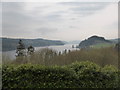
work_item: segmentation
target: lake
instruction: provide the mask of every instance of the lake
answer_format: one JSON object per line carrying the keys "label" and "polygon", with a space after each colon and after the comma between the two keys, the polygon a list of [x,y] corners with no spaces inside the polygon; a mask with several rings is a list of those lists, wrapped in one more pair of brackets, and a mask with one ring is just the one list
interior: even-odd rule
{"label": "lake", "polygon": [[[73,51],[74,50],[79,50],[79,48],[73,48],[72,47],[73,44],[64,44],[66,45],[61,45],[49,46],[39,47],[35,47],[35,51],[37,51],[41,49],[48,48],[52,49],[58,52],[62,52],[61,53],[66,49],[68,51],[69,50]],[[5,58],[6,56],[9,57],[11,59],[15,59],[16,51],[17,50],[14,50],[10,51],[6,51],[1,53],[4,55]],[[77,44],[74,44],[75,47],[76,47]]]}

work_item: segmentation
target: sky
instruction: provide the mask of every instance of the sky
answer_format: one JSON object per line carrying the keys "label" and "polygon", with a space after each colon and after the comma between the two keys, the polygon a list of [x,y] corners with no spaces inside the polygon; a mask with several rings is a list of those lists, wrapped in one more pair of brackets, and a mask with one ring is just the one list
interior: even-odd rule
{"label": "sky", "polygon": [[74,2],[2,2],[2,13],[1,10],[2,16],[2,37],[21,38],[40,38],[56,40],[70,41],[75,40],[82,40],[94,35],[102,36],[108,39],[117,38],[118,36],[118,3],[112,2],[79,2]]}

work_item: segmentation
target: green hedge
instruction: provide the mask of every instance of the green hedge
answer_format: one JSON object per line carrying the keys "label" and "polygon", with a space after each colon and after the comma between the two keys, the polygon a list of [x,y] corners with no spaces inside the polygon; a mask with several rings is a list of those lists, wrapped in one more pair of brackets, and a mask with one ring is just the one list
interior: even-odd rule
{"label": "green hedge", "polygon": [[66,69],[67,68],[55,67],[44,67],[37,65],[21,65],[17,67],[11,66],[4,66],[3,69],[3,88],[59,88],[66,87],[64,88],[72,87],[70,88],[75,87],[78,85],[75,82],[77,78],[77,77],[74,71]]}
{"label": "green hedge", "polygon": [[111,66],[106,66],[103,68],[102,68],[96,64],[88,61],[84,62],[79,63],[79,62],[74,63],[68,67],[75,71],[79,79],[80,86],[82,84],[81,88],[82,87],[87,88],[91,88],[89,87],[94,88],[117,88],[118,86],[118,79],[119,79],[118,75],[118,71],[116,67],[109,65]]}
{"label": "green hedge", "polygon": [[77,62],[70,65],[61,67],[57,66],[53,66],[49,67],[45,66],[35,65],[29,64],[16,66],[14,65],[3,65],[2,72],[2,78],[3,88],[115,88],[119,86],[118,84],[118,80],[120,80],[120,79],[118,76],[118,71],[115,67],[111,66],[106,66],[103,68],[102,68],[95,64],[91,62]]}

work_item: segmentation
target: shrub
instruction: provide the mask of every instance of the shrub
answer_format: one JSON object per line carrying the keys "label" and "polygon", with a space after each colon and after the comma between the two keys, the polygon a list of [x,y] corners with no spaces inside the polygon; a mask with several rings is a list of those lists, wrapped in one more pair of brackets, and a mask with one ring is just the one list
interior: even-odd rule
{"label": "shrub", "polygon": [[118,76],[119,74],[118,69],[115,67],[111,65],[108,66],[107,64],[103,69],[102,67],[102,73],[104,74],[104,78],[103,82],[106,88],[107,86],[107,88],[114,87],[114,88],[118,87],[119,79],[120,77]]}
{"label": "shrub", "polygon": [[42,88],[117,88],[119,84],[118,80],[120,80],[120,70],[118,73],[118,69],[113,66],[106,66],[103,68],[96,64],[88,61],[84,62],[77,62],[67,66],[42,66],[33,64],[17,65],[19,66],[11,65],[3,65],[2,72],[3,89],[4,88]]}
{"label": "shrub", "polygon": [[3,88],[62,88],[62,87],[66,88],[71,87],[71,88],[73,87],[77,87],[77,84],[75,82],[77,78],[76,74],[71,70],[66,69],[68,68],[56,67],[48,67],[36,65],[21,65],[16,67],[12,66],[4,66],[3,69]]}
{"label": "shrub", "polygon": [[80,63],[78,62],[74,63],[68,67],[72,68],[71,69],[75,71],[78,76],[79,80],[78,79],[79,83],[79,86],[86,88],[86,87],[89,88],[89,87],[94,88],[113,88],[118,87],[118,77],[119,79],[118,74],[117,68],[116,68],[113,66],[106,66],[103,68],[102,68],[96,64],[88,61],[86,62],[80,62]]}

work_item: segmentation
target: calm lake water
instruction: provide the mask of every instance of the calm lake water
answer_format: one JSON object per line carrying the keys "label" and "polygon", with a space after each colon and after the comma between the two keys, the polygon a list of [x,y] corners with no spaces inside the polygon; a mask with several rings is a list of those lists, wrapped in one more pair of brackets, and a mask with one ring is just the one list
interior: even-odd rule
{"label": "calm lake water", "polygon": [[[67,44],[63,45],[51,46],[39,47],[35,47],[35,51],[37,51],[41,49],[48,48],[52,49],[58,52],[62,52],[61,53],[66,49],[68,51],[69,50],[73,51],[74,50],[79,50],[79,48],[73,48],[72,47],[73,44]],[[2,52],[2,53],[4,56],[5,58],[6,56],[9,57],[11,59],[15,59],[16,51],[17,50],[14,50],[10,51]],[[76,47],[77,44],[74,44],[75,47]]]}

